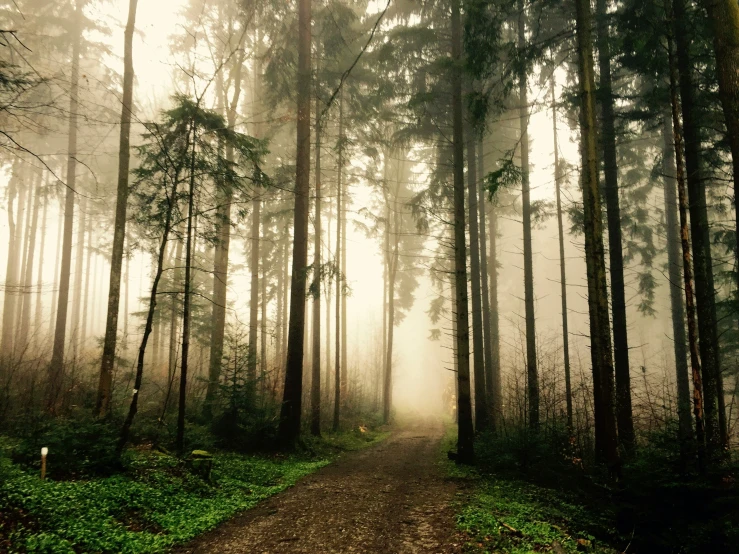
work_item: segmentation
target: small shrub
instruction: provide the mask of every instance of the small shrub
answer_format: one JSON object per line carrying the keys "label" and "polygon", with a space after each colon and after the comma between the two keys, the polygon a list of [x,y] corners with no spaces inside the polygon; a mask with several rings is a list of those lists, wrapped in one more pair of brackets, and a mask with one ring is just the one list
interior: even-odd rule
{"label": "small shrub", "polygon": [[15,462],[29,468],[40,468],[40,452],[42,447],[47,447],[49,451],[47,462],[47,475],[57,478],[62,478],[110,474],[119,468],[120,464],[115,452],[118,436],[118,429],[109,422],[87,416],[53,419],[45,418],[37,420],[21,438],[11,454]]}

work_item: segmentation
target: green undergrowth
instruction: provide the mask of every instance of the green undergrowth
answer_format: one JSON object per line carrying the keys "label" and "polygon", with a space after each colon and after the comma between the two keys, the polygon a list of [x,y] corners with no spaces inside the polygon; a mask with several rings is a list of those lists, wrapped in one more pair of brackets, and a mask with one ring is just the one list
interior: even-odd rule
{"label": "green undergrowth", "polygon": [[[477,437],[475,446],[476,464],[474,468],[455,465],[446,461],[449,475],[464,482],[468,493],[460,503],[457,519],[459,529],[466,538],[468,552],[478,553],[515,554],[538,552],[572,553],[576,552],[648,554],[672,554],[739,553],[739,492],[735,477],[739,472],[736,462],[729,459],[702,476],[687,466],[682,471],[677,434],[669,428],[642,438],[637,451],[625,460],[617,481],[600,466],[584,463],[574,448],[567,432],[553,428],[534,434],[524,429],[513,429],[500,435],[483,434]],[[454,449],[455,433],[451,427],[445,441],[445,451]]]}
{"label": "green undergrowth", "polygon": [[447,474],[465,485],[460,494],[456,519],[457,526],[463,537],[465,553],[525,554],[543,552],[565,553],[588,552],[595,554],[614,554],[618,552],[590,533],[604,526],[602,519],[560,492],[508,476],[497,475],[474,467],[458,465],[446,459],[446,451],[455,450],[456,434],[451,427],[444,440],[444,463]]}
{"label": "green undergrowth", "polygon": [[292,455],[250,455],[222,452],[214,453],[211,477],[209,482],[191,472],[186,462],[169,454],[152,450],[132,450],[125,453],[124,471],[105,477],[57,481],[51,478],[41,482],[35,469],[27,470],[9,461],[9,443],[0,443],[4,453],[0,452],[0,552],[78,553],[83,552],[148,553],[161,552],[191,539],[266,498],[289,487],[302,477],[328,464],[342,452],[368,446],[385,438],[388,433],[355,430],[319,438],[307,438],[300,453]]}

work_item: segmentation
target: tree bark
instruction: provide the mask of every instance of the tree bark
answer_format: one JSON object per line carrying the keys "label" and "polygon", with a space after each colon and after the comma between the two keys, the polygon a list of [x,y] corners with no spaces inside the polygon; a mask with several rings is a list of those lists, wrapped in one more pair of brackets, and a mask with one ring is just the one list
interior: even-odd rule
{"label": "tree bark", "polygon": [[[688,212],[688,200],[686,192],[686,179],[685,175],[683,129],[680,114],[680,102],[678,90],[679,76],[673,48],[672,26],[668,26],[668,48],[670,83],[670,94],[672,125],[670,130],[674,145],[675,181],[677,185],[677,196],[680,225],[680,240],[683,269],[682,275],[685,294],[685,309],[687,318],[688,342],[690,354],[691,374],[693,382],[693,411],[695,418],[699,468],[703,471],[705,467],[706,434],[703,401],[703,386],[695,301],[689,235]],[[672,17],[672,7],[667,5],[667,14]]]}
{"label": "tree bark", "polygon": [[124,36],[124,69],[118,168],[118,178],[114,229],[105,334],[96,405],[96,411],[100,418],[109,414],[112,383],[112,374],[115,362],[120,296],[122,266],[126,228],[130,157],[130,135],[133,100],[134,71],[133,64],[133,38],[138,0],[129,0],[128,18]]}
{"label": "tree bark", "polygon": [[[687,457],[692,439],[691,405],[688,362],[687,341],[685,326],[685,306],[682,294],[682,286],[681,228],[678,215],[675,152],[675,140],[673,134],[673,127],[670,113],[665,116],[663,123],[663,168],[664,192],[670,297],[677,392],[677,405],[680,441],[683,458]],[[688,256],[690,255],[688,244]]]}
{"label": "tree bark", "polygon": [[321,250],[321,240],[322,236],[321,219],[321,127],[319,98],[316,97],[315,115],[316,119],[315,125],[316,141],[315,170],[315,196],[313,281],[314,285],[312,339],[312,370],[311,393],[311,433],[315,436],[320,436],[321,432],[321,317],[321,267],[322,263]]}
{"label": "tree bark", "polygon": [[469,325],[467,283],[466,225],[465,208],[463,108],[462,101],[462,30],[460,12],[460,0],[452,0],[451,20],[452,40],[452,106],[453,140],[454,241],[455,276],[457,333],[456,337],[458,370],[457,374],[458,388],[457,407],[458,421],[457,460],[461,463],[472,463],[474,459],[474,431],[471,401],[469,357]]}
{"label": "tree bark", "polygon": [[279,429],[280,440],[284,447],[293,447],[300,433],[303,369],[303,340],[305,324],[306,269],[307,265],[310,174],[311,72],[311,0],[299,0],[298,7],[298,37],[297,136],[296,174],[292,276],[288,346],[284,390]]}
{"label": "tree bark", "polygon": [[502,401],[502,380],[500,360],[500,343],[499,320],[498,289],[497,233],[497,212],[493,204],[490,212],[489,235],[490,252],[488,258],[488,271],[490,302],[491,328],[491,344],[492,379],[490,384],[492,399],[491,411],[492,417],[492,429],[496,431],[501,427],[503,418]]}
{"label": "tree bark", "polygon": [[33,271],[36,243],[36,238],[38,226],[38,219],[42,190],[41,176],[39,174],[39,180],[37,185],[29,228],[28,247],[26,258],[25,271],[25,279],[23,284],[22,309],[18,344],[24,350],[28,347],[31,316],[31,307],[34,295],[32,290],[33,284]]}
{"label": "tree bark", "polygon": [[60,274],[60,267],[63,223],[64,219],[61,212],[61,205],[57,217],[57,229],[56,236],[57,238],[55,252],[54,279],[53,284],[52,301],[50,306],[49,329],[50,336],[54,329],[53,329],[52,325],[56,318],[56,308],[58,305],[58,293],[59,289],[57,279]]}
{"label": "tree bark", "polygon": [[85,234],[87,215],[87,205],[86,198],[82,197],[78,203],[79,213],[77,220],[77,231],[75,251],[75,263],[73,293],[73,300],[71,322],[71,341],[72,359],[73,363],[77,364],[79,360],[78,356],[80,331],[80,318],[82,303],[85,249]]}
{"label": "tree bark", "polygon": [[[728,138],[732,154],[732,160],[735,201],[735,208],[739,197],[739,3],[733,0],[702,0],[712,26],[720,98],[726,123]],[[739,209],[735,209],[735,228],[739,237]],[[735,255],[739,261],[739,248],[735,248]]]}
{"label": "tree bark", "polygon": [[[336,324],[335,367],[333,431],[337,432],[340,427],[340,422],[342,395],[341,373],[342,369],[341,346],[342,335],[341,330],[341,297],[343,293],[343,277],[339,272],[336,288],[336,312],[335,316]],[[336,271],[340,271],[342,255],[341,240],[343,227],[341,223],[343,204],[343,191],[342,180],[343,158],[343,94],[340,98],[339,111],[339,136],[337,178],[337,231],[336,254]]]}
{"label": "tree bark", "polygon": [[466,139],[467,147],[467,182],[469,221],[470,251],[471,294],[473,362],[475,406],[474,407],[476,430],[481,431],[489,429],[489,415],[487,401],[485,370],[481,290],[480,255],[478,217],[479,204],[476,165],[475,138],[472,128],[468,127]]}
{"label": "tree bark", "polygon": [[85,267],[85,272],[83,290],[82,321],[80,331],[80,341],[83,346],[86,340],[87,335],[88,307],[90,292],[90,281],[91,273],[90,269],[92,260],[92,218],[89,213],[86,221],[87,249]]}
{"label": "tree bark", "polygon": [[22,221],[21,215],[22,211],[21,204],[24,198],[23,193],[18,193],[18,184],[19,180],[18,171],[15,167],[8,184],[7,195],[8,238],[8,254],[6,262],[6,268],[3,310],[2,335],[0,354],[6,363],[11,356],[13,347],[15,313],[18,272],[18,260],[19,224],[15,221],[13,204],[17,195],[19,199],[18,216]]}
{"label": "tree bark", "polygon": [[19,333],[23,309],[23,303],[25,294],[24,287],[26,280],[26,267],[28,255],[29,237],[31,233],[31,221],[34,192],[36,185],[36,176],[34,172],[31,177],[28,184],[25,188],[24,210],[22,215],[19,219],[19,225],[17,229],[19,233],[18,245],[20,246],[20,251],[19,255],[20,259],[20,275],[15,293],[17,297],[15,310],[13,347],[15,356],[19,358],[22,354],[22,350],[23,344],[19,345]]}
{"label": "tree bark", "polygon": [[34,332],[36,339],[36,344],[40,346],[43,327],[42,315],[43,305],[43,275],[47,229],[47,216],[49,199],[48,182],[43,189],[43,204],[41,229],[41,239],[39,251],[39,263],[37,277],[37,285],[35,309],[34,322]]}
{"label": "tree bark", "polygon": [[[523,68],[519,75],[519,113],[522,181],[523,248],[524,254],[524,276],[526,340],[527,389],[528,411],[528,426],[535,431],[539,426],[539,384],[537,362],[535,316],[535,304],[533,275],[532,231],[530,193],[529,161],[528,120],[528,89],[526,68]],[[524,0],[518,0],[518,49],[523,51],[526,47],[525,28],[525,7]]]}
{"label": "tree bark", "polygon": [[187,225],[185,253],[185,270],[183,300],[183,323],[178,411],[176,441],[176,449],[180,454],[184,453],[184,433],[187,395],[187,388],[190,336],[191,316],[192,263],[194,248],[193,224],[195,219],[195,167],[197,136],[196,123],[193,119],[190,124],[192,125],[191,136],[192,134],[188,199]]}
{"label": "tree bark", "polygon": [[174,255],[173,268],[174,266],[171,299],[170,312],[168,365],[168,382],[173,382],[174,376],[176,371],[177,357],[177,338],[179,311],[179,288],[182,282],[182,270],[181,266],[183,245],[182,239],[178,237]]}
{"label": "tree bark", "polygon": [[600,74],[600,98],[602,121],[601,139],[603,150],[603,160],[605,183],[605,193],[609,246],[611,296],[613,328],[613,342],[615,369],[616,403],[616,415],[619,441],[626,451],[632,451],[634,447],[634,430],[632,410],[630,375],[628,352],[627,324],[620,210],[619,200],[617,154],[614,106],[611,71],[610,33],[607,11],[607,0],[597,0],[597,40]]}
{"label": "tree bark", "polygon": [[603,235],[603,227],[598,172],[597,135],[592,37],[592,16],[589,0],[576,0],[576,27],[578,58],[582,169],[581,173],[583,194],[585,250],[587,273],[590,331],[594,394],[596,451],[599,459],[606,462],[612,474],[620,472],[620,463],[613,401],[614,395],[613,373],[614,369],[611,348],[611,342]]}
{"label": "tree bark", "polygon": [[62,392],[64,376],[64,355],[65,351],[67,315],[69,300],[69,292],[74,219],[74,205],[76,185],[77,141],[77,126],[79,106],[78,96],[79,90],[79,72],[82,31],[80,0],[76,1],[73,30],[74,36],[71,61],[70,96],[67,169],[62,246],[61,269],[58,287],[59,288],[52,356],[49,366],[47,401],[47,407],[50,412],[55,412]]}
{"label": "tree bark", "polygon": [[[400,224],[400,208],[398,202],[401,174],[396,181],[395,193],[393,197],[393,227],[394,243],[392,255],[389,261],[388,276],[388,286],[387,345],[385,371],[383,385],[383,422],[387,425],[390,421],[392,405],[392,384],[394,332],[395,322],[395,290],[399,260]],[[388,206],[387,213],[391,211]],[[390,225],[389,219],[386,225]]]}
{"label": "tree bark", "polygon": [[562,328],[565,386],[567,418],[568,429],[573,430],[573,411],[570,366],[568,319],[567,296],[566,263],[564,244],[564,234],[561,195],[561,184],[562,178],[560,166],[558,140],[557,113],[555,90],[555,77],[552,73],[551,83],[552,105],[554,156],[554,169],[556,200],[559,247],[562,318]]}
{"label": "tree bark", "polygon": [[[477,187],[480,198],[478,203],[479,229],[480,274],[483,322],[484,363],[485,379],[485,395],[489,426],[494,430],[492,413],[493,407],[493,371],[490,296],[488,278],[489,272],[488,265],[487,242],[486,207],[484,187],[482,191],[479,182]],[[480,137],[478,143],[477,154],[478,180],[484,184],[485,180],[484,152],[483,141]]]}
{"label": "tree bark", "polygon": [[691,23],[686,12],[686,0],[674,0],[675,36],[680,93],[682,104],[683,128],[687,189],[689,197],[690,226],[693,251],[693,264],[695,276],[696,302],[702,375],[706,436],[710,456],[717,455],[727,439],[725,412],[723,405],[723,391],[717,330],[714,279],[712,262],[710,230],[707,209],[705,179],[701,157],[701,141],[696,103],[692,61],[690,51]]}

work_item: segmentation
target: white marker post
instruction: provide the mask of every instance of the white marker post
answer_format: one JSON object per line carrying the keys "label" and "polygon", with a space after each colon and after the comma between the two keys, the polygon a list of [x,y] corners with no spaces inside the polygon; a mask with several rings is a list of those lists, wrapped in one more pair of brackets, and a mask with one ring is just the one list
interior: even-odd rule
{"label": "white marker post", "polygon": [[41,450],[41,479],[43,480],[45,479],[46,471],[46,461],[48,452],[48,448],[46,447],[42,447]]}

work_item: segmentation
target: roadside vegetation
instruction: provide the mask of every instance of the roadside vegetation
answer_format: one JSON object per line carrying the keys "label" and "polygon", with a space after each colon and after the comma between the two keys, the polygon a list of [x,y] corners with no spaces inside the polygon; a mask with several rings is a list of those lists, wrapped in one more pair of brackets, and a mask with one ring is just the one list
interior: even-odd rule
{"label": "roadside vegetation", "polygon": [[114,457],[106,455],[108,448],[114,448],[115,441],[106,441],[105,430],[98,422],[84,424],[78,421],[56,426],[57,433],[77,436],[69,428],[76,428],[81,437],[77,445],[71,440],[72,449],[87,443],[88,433],[99,432],[97,452],[79,448],[73,451],[50,448],[47,480],[39,479],[39,461],[28,458],[29,440],[2,439],[0,454],[0,552],[74,553],[79,552],[153,553],[165,551],[174,545],[184,543],[264,499],[290,487],[301,478],[328,464],[343,452],[362,448],[384,439],[387,433],[354,426],[352,430],[305,440],[297,452],[289,454],[232,452],[221,450],[183,459],[150,444],[125,451],[119,467],[113,463]]}
{"label": "roadside vegetation", "polygon": [[[447,474],[462,483],[456,521],[465,545],[465,552],[523,554],[538,552],[570,553],[587,552],[602,554],[633,552],[699,554],[709,552],[736,552],[739,544],[739,504],[732,476],[737,468],[727,468],[723,474],[704,478],[686,473],[679,477],[671,470],[679,461],[673,453],[678,449],[665,437],[653,437],[653,442],[630,461],[625,469],[626,479],[616,482],[575,455],[565,432],[542,434],[536,437],[524,432],[514,430],[500,436],[484,435],[478,438],[476,466],[459,465],[445,459]],[[450,429],[444,442],[446,452],[455,444],[456,437]]]}

